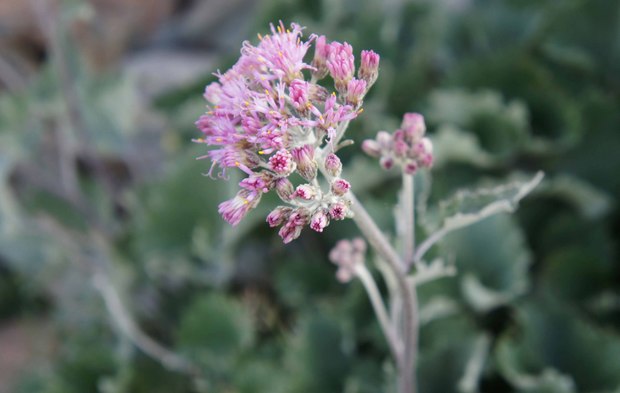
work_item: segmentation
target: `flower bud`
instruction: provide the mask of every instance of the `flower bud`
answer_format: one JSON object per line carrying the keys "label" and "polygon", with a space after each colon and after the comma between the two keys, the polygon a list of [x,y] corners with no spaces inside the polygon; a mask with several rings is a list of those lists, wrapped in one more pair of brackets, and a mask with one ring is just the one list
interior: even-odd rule
{"label": "flower bud", "polygon": [[354,57],[352,47],[350,44],[346,43],[332,42],[330,46],[329,55],[327,62],[327,66],[331,75],[335,82],[336,89],[342,94],[346,94],[347,85],[349,81],[353,77],[355,68],[354,63]]}
{"label": "flower bud", "polygon": [[310,181],[316,178],[317,172],[317,165],[314,159],[314,149],[312,145],[307,144],[303,146],[294,148],[291,151],[291,155],[296,164],[299,174],[305,179]]}
{"label": "flower bud", "polygon": [[411,175],[415,173],[417,171],[418,167],[417,163],[414,161],[408,161],[404,164],[403,169],[404,173]]}
{"label": "flower bud", "polygon": [[377,134],[376,140],[382,150],[387,150],[391,149],[392,141],[392,135],[386,131],[379,131]]}
{"label": "flower bud", "polygon": [[218,206],[218,211],[225,220],[232,225],[235,226],[241,221],[248,212],[256,207],[260,200],[262,193],[253,191],[246,189],[241,189],[233,199],[222,202]]}
{"label": "flower bud", "polygon": [[288,220],[289,216],[292,211],[292,208],[283,206],[279,206],[271,212],[270,212],[266,219],[266,220],[270,227],[275,227],[280,225],[284,222]]}
{"label": "flower bud", "polygon": [[393,166],[394,164],[394,160],[390,157],[381,157],[380,162],[381,167],[386,170],[390,170]]}
{"label": "flower bud", "polygon": [[434,159],[433,155],[429,154],[427,154],[422,157],[421,157],[420,161],[423,167],[429,168],[432,166]]}
{"label": "flower bud", "polygon": [[290,152],[284,149],[277,151],[274,155],[269,158],[269,164],[270,168],[277,174],[287,176],[295,170],[295,163],[292,156]]}
{"label": "flower bud", "polygon": [[289,224],[297,226],[303,226],[307,224],[309,220],[310,214],[310,213],[307,209],[303,208],[297,208],[291,213],[287,222],[287,224]]}
{"label": "flower bud", "polygon": [[377,80],[379,67],[380,56],[372,50],[363,50],[361,53],[361,64],[358,73],[358,78],[365,80],[367,84],[367,88],[370,88],[375,82]]}
{"label": "flower bud", "polygon": [[331,204],[329,207],[329,214],[332,219],[337,220],[342,220],[347,217],[346,216],[348,211],[348,207],[343,203],[342,202],[338,202]]}
{"label": "flower bud", "polygon": [[401,129],[405,132],[408,142],[411,143],[420,140],[423,136],[426,130],[424,118],[421,114],[417,113],[406,113],[403,118]]}
{"label": "flower bud", "polygon": [[367,85],[366,81],[359,79],[352,79],[347,83],[346,102],[355,107],[361,102],[367,91]]}
{"label": "flower bud", "polygon": [[404,138],[405,136],[403,130],[398,130],[394,133],[393,140],[393,151],[396,156],[401,158],[406,156],[409,150],[409,146],[406,142]]}
{"label": "flower bud", "polygon": [[331,47],[327,42],[325,36],[318,36],[315,41],[315,51],[314,58],[312,62],[312,66],[316,69],[313,72],[313,76],[317,79],[322,79],[328,74],[327,62],[330,52]]}
{"label": "flower bud", "polygon": [[324,87],[317,84],[309,84],[308,94],[309,100],[314,103],[324,103],[329,96],[329,91]]}
{"label": "flower bud", "polygon": [[294,106],[299,112],[303,114],[308,112],[309,94],[309,88],[308,83],[304,81],[299,79],[295,79],[290,83],[289,88],[289,95]]}
{"label": "flower bud", "polygon": [[361,238],[356,238],[351,241],[347,240],[340,240],[330,252],[329,254],[329,258],[338,268],[336,276],[340,282],[348,282],[355,274],[355,269],[357,265],[364,263],[366,248],[365,242]]}
{"label": "flower bud", "polygon": [[278,233],[282,239],[284,244],[287,244],[299,237],[303,228],[303,225],[292,225],[288,222],[282,226]]}
{"label": "flower bud", "polygon": [[332,193],[338,196],[342,196],[344,195],[349,191],[350,187],[350,183],[343,179],[338,178],[333,181],[331,185],[331,189]]}
{"label": "flower bud", "polygon": [[286,178],[279,178],[275,180],[275,186],[276,192],[280,198],[284,201],[289,201],[295,191],[292,183]]}
{"label": "flower bud", "polygon": [[329,175],[333,177],[337,177],[341,174],[342,170],[342,164],[338,156],[333,153],[330,153],[326,158],[324,163],[325,169]]}
{"label": "flower bud", "polygon": [[297,187],[293,195],[295,197],[304,200],[308,201],[316,198],[318,194],[316,188],[309,184],[302,184]]}
{"label": "flower bud", "polygon": [[432,154],[433,152],[433,146],[431,140],[428,138],[423,138],[421,141],[422,146],[423,144],[424,152],[428,154]]}
{"label": "flower bud", "polygon": [[414,156],[422,166],[428,168],[432,166],[433,160],[433,148],[432,143],[429,138],[422,138],[422,140],[416,144],[415,144],[413,148]]}
{"label": "flower bud", "polygon": [[367,245],[364,239],[360,237],[355,237],[351,242],[353,249],[356,253],[363,254],[365,254],[367,249]]}
{"label": "flower bud", "polygon": [[361,147],[364,152],[370,156],[376,158],[380,157],[381,153],[381,148],[380,144],[376,141],[371,139],[367,139],[362,142],[362,143]]}
{"label": "flower bud", "polygon": [[330,218],[326,209],[318,209],[314,214],[311,219],[310,223],[310,227],[317,232],[322,232],[325,227],[329,225]]}
{"label": "flower bud", "polygon": [[265,193],[268,192],[272,185],[272,180],[269,175],[265,175],[266,171],[265,171],[258,174],[254,174],[242,180],[239,184],[241,187],[252,191]]}

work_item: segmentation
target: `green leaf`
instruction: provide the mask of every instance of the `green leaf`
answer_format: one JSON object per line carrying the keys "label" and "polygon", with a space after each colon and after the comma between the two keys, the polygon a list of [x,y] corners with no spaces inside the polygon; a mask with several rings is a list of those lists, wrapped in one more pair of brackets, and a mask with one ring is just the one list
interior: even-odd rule
{"label": "green leaf", "polygon": [[504,185],[488,188],[481,188],[474,191],[459,191],[452,197],[439,203],[439,211],[434,220],[423,220],[427,226],[427,231],[432,232],[419,246],[413,260],[420,261],[426,252],[437,242],[449,233],[458,229],[469,226],[499,213],[512,213],[517,208],[519,201],[532,191],[541,181],[543,177],[542,172],[538,172],[533,178],[527,181],[514,181]]}
{"label": "green leaf", "polygon": [[494,157],[482,148],[475,134],[465,132],[458,128],[450,125],[442,125],[432,138],[435,161],[433,162],[434,167],[440,167],[450,162],[467,163],[484,168],[492,166],[496,161]]}
{"label": "green leaf", "polygon": [[440,392],[458,392],[457,387],[460,381],[466,373],[467,365],[476,350],[476,339],[475,327],[470,320],[461,314],[433,321],[421,329],[419,362],[418,367],[418,382],[420,391],[429,392],[435,391]]}
{"label": "green leaf", "polygon": [[223,373],[227,374],[234,372],[234,366],[240,355],[251,346],[254,340],[254,324],[248,313],[239,302],[231,298],[218,294],[209,294],[196,299],[185,311],[177,334],[179,347],[208,370],[212,370],[218,374]]}
{"label": "green leaf", "polygon": [[[593,326],[565,306],[548,300],[534,299],[518,308],[517,319],[520,329],[500,337],[496,353],[497,362],[502,373],[510,382],[524,392],[539,391],[569,392],[578,391],[610,391],[620,387],[620,363],[616,360],[620,359],[620,337],[615,333]],[[543,390],[544,386],[552,386],[555,388]]]}
{"label": "green leaf", "polygon": [[566,174],[563,174],[549,179],[540,187],[539,192],[543,195],[547,195],[559,198],[574,206],[584,217],[591,219],[599,218],[608,213],[613,204],[613,200],[608,194],[601,190],[596,188],[587,182],[576,177]]}
{"label": "green leaf", "polygon": [[444,228],[456,229],[470,225],[492,215],[502,212],[512,213],[518,205],[519,201],[529,194],[542,180],[543,176],[542,172],[538,172],[534,177],[526,181],[515,181],[507,184],[489,188],[482,188],[472,191],[464,190],[459,192],[451,198],[439,203],[440,215],[443,219],[442,222]]}
{"label": "green leaf", "polygon": [[447,253],[455,255],[455,265],[458,271],[457,276],[462,295],[468,304],[477,312],[484,313],[498,306],[508,303],[523,293],[529,287],[528,270],[531,258],[529,251],[525,243],[524,235],[511,217],[506,215],[493,217],[470,227],[466,230],[457,232],[447,237],[444,245]]}
{"label": "green leaf", "polygon": [[341,392],[347,375],[350,369],[352,360],[351,354],[344,350],[344,343],[346,339],[337,321],[322,313],[308,315],[301,320],[296,334],[286,356],[287,363],[291,365],[291,371],[296,376],[295,383],[290,392]]}
{"label": "green leaf", "polygon": [[[430,94],[427,114],[429,122],[444,126],[450,126],[470,131],[473,135],[465,140],[467,144],[463,152],[480,154],[477,150],[480,146],[487,156],[506,157],[515,153],[526,142],[529,133],[528,112],[525,106],[521,101],[515,100],[505,103],[500,93],[489,90],[470,92],[458,89],[437,90]],[[489,159],[483,155],[479,158],[470,157],[488,165]]]}

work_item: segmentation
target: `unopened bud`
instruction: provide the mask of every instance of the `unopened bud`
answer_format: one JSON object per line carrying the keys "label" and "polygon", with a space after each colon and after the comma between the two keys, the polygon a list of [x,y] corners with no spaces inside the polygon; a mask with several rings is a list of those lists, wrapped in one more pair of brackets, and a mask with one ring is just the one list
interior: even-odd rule
{"label": "unopened bud", "polygon": [[376,140],[382,150],[386,150],[391,149],[392,141],[392,135],[386,131],[379,131],[377,134]]}
{"label": "unopened bud", "polygon": [[367,139],[362,142],[362,143],[361,147],[364,152],[370,156],[376,158],[380,157],[381,153],[381,147],[377,141],[371,139]]}
{"label": "unopened bud", "polygon": [[284,201],[289,201],[295,191],[292,183],[286,178],[279,178],[275,180],[275,186],[276,192],[280,198]]}
{"label": "unopened bud", "polygon": [[423,136],[426,130],[424,118],[421,114],[417,113],[406,113],[403,118],[401,129],[405,132],[408,142],[411,143],[420,140]]}
{"label": "unopened bud", "polygon": [[341,175],[342,169],[342,164],[339,158],[334,153],[330,153],[326,158],[324,163],[325,169],[329,175],[333,177],[337,177]]}
{"label": "unopened bud", "polygon": [[289,88],[289,95],[291,99],[293,105],[299,112],[303,114],[308,112],[309,88],[309,84],[304,81],[299,79],[295,79],[290,83]]}
{"label": "unopened bud", "polygon": [[324,87],[317,84],[309,84],[309,89],[308,91],[309,95],[309,99],[311,102],[318,103],[324,103],[325,101],[329,96],[329,91]]}
{"label": "unopened bud", "polygon": [[318,194],[316,188],[309,184],[304,184],[297,186],[297,187],[293,195],[295,197],[308,201],[314,199],[315,199]]}
{"label": "unopened bud", "polygon": [[280,225],[284,222],[287,221],[290,214],[293,208],[283,206],[279,206],[275,209],[269,213],[266,220],[270,227],[275,227]]}
{"label": "unopened bud", "polygon": [[310,223],[310,227],[314,230],[318,232],[322,232],[325,227],[329,225],[330,219],[328,213],[325,209],[318,209],[312,217]]}
{"label": "unopened bud", "polygon": [[331,75],[335,82],[335,87],[341,94],[346,95],[347,85],[349,81],[353,77],[355,68],[354,63],[354,57],[352,47],[350,44],[346,43],[332,42],[330,46],[327,66]]}
{"label": "unopened bud", "polygon": [[334,195],[341,196],[345,195],[349,190],[350,188],[350,183],[343,179],[338,178],[333,181],[331,185],[331,189]]}
{"label": "unopened bud", "polygon": [[292,156],[290,152],[284,149],[277,151],[274,155],[269,158],[269,162],[270,168],[276,173],[280,175],[288,175],[294,171],[296,166]]}
{"label": "unopened bud", "polygon": [[313,72],[313,76],[317,79],[322,79],[328,74],[327,62],[330,52],[330,46],[327,42],[325,36],[318,36],[315,41],[315,51],[314,58],[312,62],[312,66],[316,69]]}
{"label": "unopened bud", "polygon": [[348,208],[344,203],[339,202],[332,204],[329,207],[329,214],[332,219],[337,220],[342,220],[347,217],[346,216],[348,212]]}
{"label": "unopened bud", "polygon": [[290,151],[293,159],[296,164],[297,169],[300,175],[305,179],[309,181],[313,180],[317,174],[317,165],[314,159],[314,149],[312,145],[307,144],[303,146],[294,148]]}
{"label": "unopened bud", "polygon": [[359,79],[352,79],[347,83],[346,102],[356,108],[360,103],[365,95],[367,91],[367,84],[365,80]]}
{"label": "unopened bud", "polygon": [[282,239],[283,243],[287,244],[299,237],[303,228],[303,225],[293,225],[287,222],[286,224],[282,226],[278,233]]}
{"label": "unopened bud", "polygon": [[417,163],[414,161],[409,161],[404,164],[403,169],[404,173],[411,175],[415,173],[417,171],[418,167]]}
{"label": "unopened bud", "polygon": [[368,89],[374,84],[378,76],[380,56],[372,50],[363,50],[361,53],[361,64],[358,73],[358,77],[366,81]]}
{"label": "unopened bud", "polygon": [[381,157],[380,162],[381,167],[385,169],[386,170],[388,170],[392,168],[394,164],[394,160],[390,157]]}

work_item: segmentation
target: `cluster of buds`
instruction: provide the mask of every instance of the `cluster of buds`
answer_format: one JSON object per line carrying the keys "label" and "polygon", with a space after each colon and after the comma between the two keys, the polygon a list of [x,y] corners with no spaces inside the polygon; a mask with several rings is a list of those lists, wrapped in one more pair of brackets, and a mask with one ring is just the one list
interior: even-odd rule
{"label": "cluster of buds", "polygon": [[[226,179],[229,168],[238,168],[248,176],[239,183],[241,188],[235,197],[219,205],[219,212],[227,222],[235,226],[259,203],[263,194],[274,190],[283,203],[268,215],[267,222],[272,227],[280,227],[279,233],[285,244],[297,238],[305,226],[321,233],[331,220],[341,220],[350,216],[349,182],[341,178],[342,165],[338,157],[333,151],[347,124],[361,113],[362,100],[378,76],[379,56],[371,51],[362,51],[360,66],[355,77],[355,60],[352,47],[348,43],[328,42],[324,36],[311,35],[307,41],[302,40],[302,28],[294,23],[288,30],[281,22],[276,26],[271,25],[271,35],[260,36],[257,46],[244,42],[240,58],[234,66],[224,73],[217,73],[218,80],[206,87],[204,96],[208,102],[207,112],[195,123],[204,136],[193,141],[214,147],[202,158],[209,158],[212,163],[209,175],[213,176],[214,169],[219,168],[219,176]],[[329,75],[334,79],[334,91],[329,90],[316,82]],[[310,64],[304,62],[307,52],[314,43],[314,57]],[[327,181],[322,183],[318,178],[321,172]],[[326,183],[326,190],[320,186]]]}
{"label": "cluster of buds", "polygon": [[399,165],[406,174],[413,174],[420,168],[431,168],[433,161],[433,153],[432,144],[429,138],[425,137],[426,128],[423,116],[417,113],[405,113],[400,129],[391,134],[385,131],[379,131],[375,139],[371,139],[365,140],[362,144],[363,151],[372,157],[379,158],[381,166],[387,170],[391,169],[394,165]]}
{"label": "cluster of buds", "polygon": [[355,274],[356,265],[357,266],[364,263],[365,255],[367,247],[365,241],[361,238],[356,238],[350,241],[348,240],[340,240],[330,252],[329,258],[338,268],[336,275],[338,280],[344,283],[349,282]]}

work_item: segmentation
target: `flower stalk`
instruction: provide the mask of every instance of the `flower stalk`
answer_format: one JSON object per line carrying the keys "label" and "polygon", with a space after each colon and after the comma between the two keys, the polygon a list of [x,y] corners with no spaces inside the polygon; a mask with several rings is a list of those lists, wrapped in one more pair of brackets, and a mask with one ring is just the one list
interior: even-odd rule
{"label": "flower stalk", "polygon": [[410,174],[403,172],[402,177],[402,182],[401,203],[403,226],[403,235],[401,241],[403,245],[403,260],[406,272],[407,272],[413,263],[415,247],[415,215],[414,211],[415,197],[415,191],[414,176]]}
{"label": "flower stalk", "polygon": [[363,206],[354,195],[350,194],[353,203],[351,209],[354,214],[353,219],[364,236],[379,255],[386,263],[396,281],[400,301],[402,302],[402,325],[399,330],[403,347],[396,360],[398,372],[398,384],[400,393],[415,393],[416,387],[414,372],[417,357],[418,315],[417,295],[414,287],[409,284],[406,277],[403,261]]}

